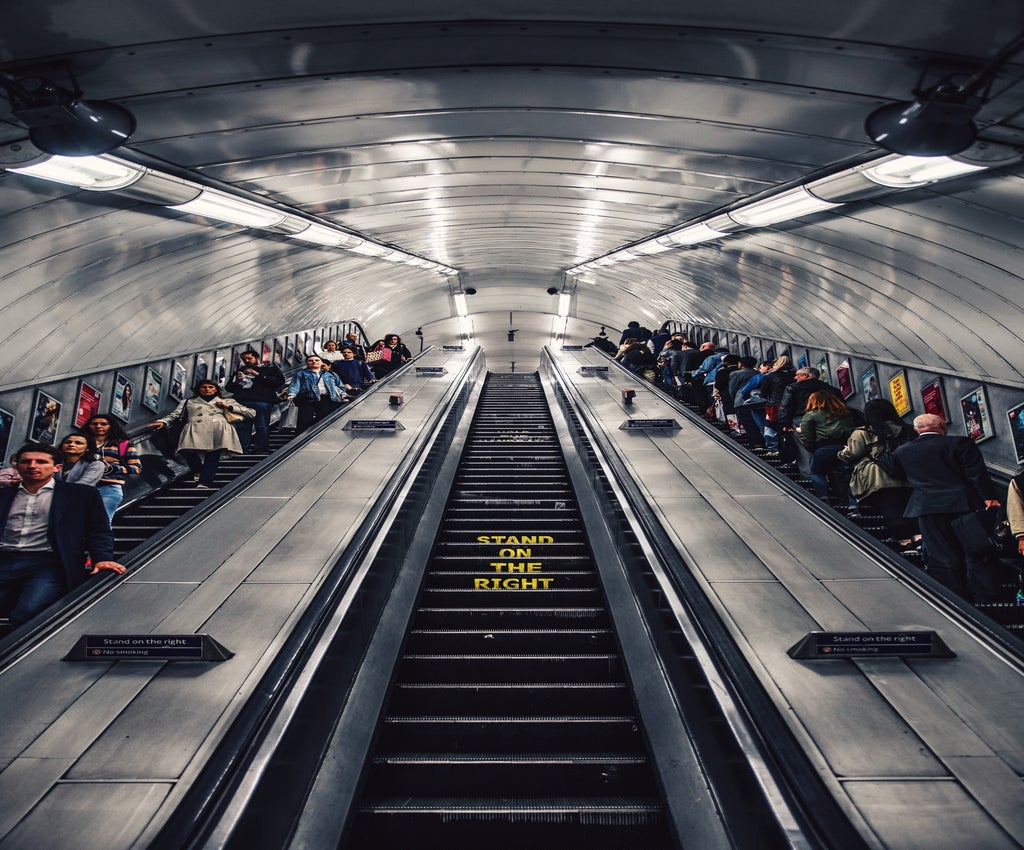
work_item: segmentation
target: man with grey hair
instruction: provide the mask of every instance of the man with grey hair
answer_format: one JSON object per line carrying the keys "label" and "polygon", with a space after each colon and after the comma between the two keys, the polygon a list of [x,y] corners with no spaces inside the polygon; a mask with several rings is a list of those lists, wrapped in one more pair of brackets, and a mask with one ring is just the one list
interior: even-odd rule
{"label": "man with grey hair", "polygon": [[813,367],[803,367],[796,370],[793,382],[786,387],[781,398],[777,420],[778,426],[782,428],[797,428],[806,410],[808,400],[814,392],[828,392],[841,399],[838,389],[820,380],[820,371]]}
{"label": "man with grey hair", "polygon": [[964,548],[955,531],[954,523],[958,518],[983,508],[1000,506],[994,485],[988,473],[982,454],[970,438],[946,435],[946,421],[937,415],[923,414],[914,419],[913,425],[920,437],[897,448],[894,453],[894,472],[908,481],[913,490],[905,512],[906,518],[917,518],[924,541],[928,570],[932,576],[964,598],[979,602],[998,601],[998,590],[995,565],[990,558],[970,554]]}

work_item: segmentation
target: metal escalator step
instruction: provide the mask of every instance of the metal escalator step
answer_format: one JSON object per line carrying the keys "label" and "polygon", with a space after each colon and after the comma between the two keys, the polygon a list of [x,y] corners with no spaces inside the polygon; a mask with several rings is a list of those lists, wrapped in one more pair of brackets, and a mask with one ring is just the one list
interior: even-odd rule
{"label": "metal escalator step", "polygon": [[400,663],[399,682],[447,682],[452,683],[526,681],[544,682],[573,681],[622,681],[625,675],[617,653],[540,654],[409,654],[403,655]]}
{"label": "metal escalator step", "polygon": [[523,714],[552,714],[583,713],[593,710],[595,705],[601,705],[606,713],[626,714],[632,710],[631,692],[626,682],[520,682],[417,683],[407,682],[398,683],[393,692],[390,707],[397,714],[411,714],[416,711],[439,715],[463,711],[473,714],[496,714],[501,711]]}
{"label": "metal escalator step", "polygon": [[610,629],[430,629],[414,628],[409,633],[409,645],[418,654],[450,654],[456,652],[467,654],[485,653],[506,654],[517,652],[545,652],[549,654],[556,649],[562,652],[614,652],[616,648],[614,634]]}
{"label": "metal escalator step", "polygon": [[382,723],[379,747],[383,752],[414,749],[438,752],[460,752],[499,749],[514,752],[549,751],[562,752],[566,750],[591,751],[623,750],[642,752],[645,743],[636,716],[534,716],[386,716]]}

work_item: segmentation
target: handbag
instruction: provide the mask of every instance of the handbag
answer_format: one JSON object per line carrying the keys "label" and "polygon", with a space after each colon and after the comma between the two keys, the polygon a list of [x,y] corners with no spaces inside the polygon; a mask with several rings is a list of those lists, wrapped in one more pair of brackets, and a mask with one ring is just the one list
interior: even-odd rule
{"label": "handbag", "polygon": [[306,403],[316,400],[315,394],[310,390],[301,390],[295,395],[294,400],[295,404]]}
{"label": "handbag", "polygon": [[992,508],[967,513],[951,521],[951,525],[958,540],[966,553],[974,557],[998,557],[1016,552],[1016,541],[1009,531],[1008,523],[997,516],[999,508]]}
{"label": "handbag", "polygon": [[383,362],[390,362],[392,353],[390,348],[386,347],[379,349],[373,349],[367,352],[365,358],[367,363]]}
{"label": "handbag", "polygon": [[224,409],[223,414],[226,420],[230,423],[235,423],[240,422],[245,420],[245,417],[231,410]]}

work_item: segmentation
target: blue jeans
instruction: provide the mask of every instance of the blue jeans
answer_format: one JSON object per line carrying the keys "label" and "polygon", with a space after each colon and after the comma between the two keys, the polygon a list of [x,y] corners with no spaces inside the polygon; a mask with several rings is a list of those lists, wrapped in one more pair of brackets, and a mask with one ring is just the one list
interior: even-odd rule
{"label": "blue jeans", "polygon": [[846,473],[845,464],[836,457],[846,444],[831,444],[817,447],[811,455],[808,473],[816,495],[823,500],[828,500],[830,493],[829,475],[838,469],[841,473],[836,476],[837,498],[844,504],[848,503],[849,487],[849,477]]}
{"label": "blue jeans", "polygon": [[67,590],[65,577],[56,554],[52,552],[27,552],[1,551],[0,556],[0,614],[8,614],[13,626],[19,626],[59,599]]}
{"label": "blue jeans", "polygon": [[123,500],[123,485],[119,484],[99,484],[97,488],[102,500],[108,515],[108,520],[112,525],[115,512]]}
{"label": "blue jeans", "polygon": [[246,419],[234,425],[239,437],[244,452],[265,453],[269,452],[269,430],[271,414],[275,406],[275,402],[261,401],[242,401],[242,403],[254,410],[256,415],[253,419]]}

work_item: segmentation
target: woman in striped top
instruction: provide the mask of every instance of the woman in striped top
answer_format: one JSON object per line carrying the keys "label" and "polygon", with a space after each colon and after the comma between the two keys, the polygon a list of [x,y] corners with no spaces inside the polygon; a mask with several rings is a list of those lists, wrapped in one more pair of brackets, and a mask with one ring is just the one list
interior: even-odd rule
{"label": "woman in striped top", "polygon": [[128,475],[141,475],[142,468],[140,456],[135,448],[128,442],[128,436],[120,424],[107,415],[97,415],[90,418],[82,429],[93,437],[100,460],[105,463],[104,473],[97,486],[111,523],[115,512],[123,500],[123,486]]}

